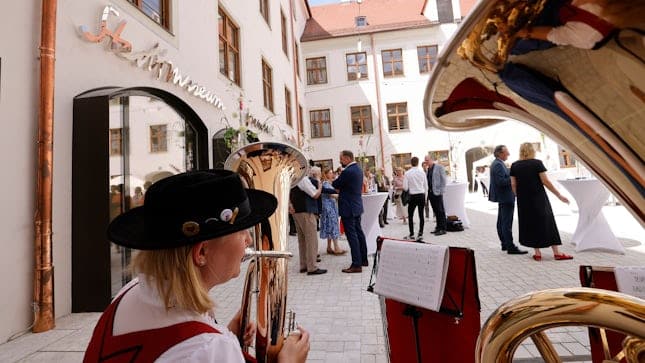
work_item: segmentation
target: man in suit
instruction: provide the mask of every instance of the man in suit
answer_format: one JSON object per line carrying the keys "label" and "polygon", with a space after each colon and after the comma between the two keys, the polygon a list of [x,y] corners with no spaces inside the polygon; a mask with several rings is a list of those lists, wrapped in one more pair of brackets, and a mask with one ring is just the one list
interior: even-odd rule
{"label": "man in suit", "polygon": [[438,236],[446,234],[446,229],[447,223],[443,200],[443,195],[446,189],[446,174],[445,169],[442,165],[435,162],[430,155],[425,155],[425,161],[428,168],[426,173],[428,188],[428,199],[433,210],[436,220],[436,225],[435,230],[430,232]]}
{"label": "man in suit", "polygon": [[526,254],[528,251],[520,250],[513,242],[512,230],[515,196],[511,188],[511,180],[509,171],[504,162],[508,159],[509,153],[505,145],[497,145],[494,150],[495,160],[491,163],[490,170],[490,175],[489,200],[498,203],[497,232],[501,243],[501,249],[509,254]]}
{"label": "man in suit", "polygon": [[361,216],[363,212],[362,194],[363,178],[363,172],[354,159],[353,152],[345,150],[340,153],[340,162],[344,169],[337,179],[332,182],[332,186],[339,191],[338,204],[339,213],[344,227],[348,242],[351,251],[352,263],[350,267],[342,270],[342,272],[349,273],[361,273],[363,266],[368,266],[366,239],[361,226]]}

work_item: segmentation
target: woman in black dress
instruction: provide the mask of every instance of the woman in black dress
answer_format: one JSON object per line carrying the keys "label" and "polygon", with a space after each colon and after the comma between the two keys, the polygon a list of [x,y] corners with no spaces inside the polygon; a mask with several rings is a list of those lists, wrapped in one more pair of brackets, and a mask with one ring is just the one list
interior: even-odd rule
{"label": "woman in black dress", "polygon": [[562,244],[549,201],[544,186],[565,203],[569,203],[568,199],[560,194],[558,190],[552,185],[546,174],[546,169],[540,160],[534,159],[535,151],[531,143],[523,143],[520,147],[520,159],[512,164],[510,172],[512,189],[517,197],[519,230],[519,241],[521,245],[535,249],[534,260],[538,261],[542,258],[540,248],[551,247],[556,260],[563,260],[572,259],[573,257],[560,252],[558,246]]}

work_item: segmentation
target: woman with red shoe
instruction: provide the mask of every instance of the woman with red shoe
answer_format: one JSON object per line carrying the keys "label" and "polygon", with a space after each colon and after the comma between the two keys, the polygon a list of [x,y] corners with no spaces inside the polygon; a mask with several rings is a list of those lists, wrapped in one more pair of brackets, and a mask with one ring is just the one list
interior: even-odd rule
{"label": "woman with red shoe", "polygon": [[521,245],[535,249],[534,260],[538,261],[542,259],[540,248],[552,247],[555,260],[562,260],[573,259],[572,256],[561,253],[558,246],[562,244],[549,200],[545,191],[545,187],[554,194],[563,202],[569,204],[568,199],[560,194],[558,190],[552,185],[546,174],[546,169],[541,161],[535,158],[535,151],[531,143],[523,143],[520,147],[520,159],[512,164],[510,172],[511,178],[511,187],[517,198],[517,204],[519,228],[519,241]]}

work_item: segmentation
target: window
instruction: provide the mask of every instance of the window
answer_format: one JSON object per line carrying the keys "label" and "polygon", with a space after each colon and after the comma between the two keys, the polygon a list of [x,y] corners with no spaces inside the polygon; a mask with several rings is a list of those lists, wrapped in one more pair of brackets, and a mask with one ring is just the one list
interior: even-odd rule
{"label": "window", "polygon": [[150,18],[157,23],[163,27],[168,30],[170,29],[169,8],[169,4],[170,0],[127,0],[138,8]]}
{"label": "window", "polygon": [[285,108],[286,108],[285,112],[286,118],[285,116],[286,122],[289,126],[292,126],[291,103],[291,97],[290,92],[286,86],[285,88]]}
{"label": "window", "polygon": [[431,71],[435,63],[437,58],[438,48],[435,44],[430,46],[421,46],[417,47],[419,70],[420,73],[426,73]]}
{"label": "window", "polygon": [[112,156],[122,155],[122,128],[116,128],[114,129],[110,129],[109,139],[110,145],[110,150],[109,155]]}
{"label": "window", "polygon": [[150,150],[152,153],[163,152],[167,151],[167,125],[151,125],[150,128]]}
{"label": "window", "polygon": [[239,28],[234,24],[226,13],[220,7],[218,11],[219,33],[219,52],[220,72],[236,84],[240,86],[240,73],[239,50]]}
{"label": "window", "polygon": [[428,153],[435,162],[443,166],[445,170],[447,175],[451,175],[450,160],[450,154],[449,150],[435,150],[433,151],[429,151]]}
{"label": "window", "polygon": [[326,57],[319,57],[317,58],[310,58],[306,59],[307,75],[307,85],[318,84],[323,84],[327,83]]}
{"label": "window", "polygon": [[299,52],[299,48],[298,44],[294,42],[295,56],[295,61],[296,71],[299,78],[301,78],[300,69]]}
{"label": "window", "polygon": [[313,161],[314,165],[320,167],[322,171],[326,170],[327,169],[333,170],[333,160],[331,159],[325,159],[323,160],[315,160]]}
{"label": "window", "polygon": [[386,77],[403,75],[403,70],[402,49],[396,49],[392,50],[386,50],[382,51],[383,74]]}
{"label": "window", "polygon": [[355,17],[355,25],[358,27],[366,26],[367,25],[367,21],[366,16],[359,16]]}
{"label": "window", "polygon": [[407,166],[411,165],[411,160],[412,154],[410,153],[403,153],[399,154],[392,154],[391,156],[392,166],[393,168],[400,167],[404,168]]}
{"label": "window", "polygon": [[263,86],[264,106],[268,109],[273,111],[273,105],[272,82],[272,69],[264,59],[262,59],[262,70]]}
{"label": "window", "polygon": [[558,151],[559,157],[560,167],[563,168],[570,168],[575,167],[576,162],[575,158],[573,154],[567,150],[563,149],[562,147],[558,146],[559,152]]}
{"label": "window", "polygon": [[281,9],[280,13],[281,17],[281,25],[282,43],[282,47],[283,51],[288,58],[288,43],[287,26],[287,22],[286,17],[283,11]]}
{"label": "window", "polygon": [[403,102],[404,103],[399,103],[387,104],[387,111],[388,119],[389,131],[405,130],[409,128],[408,124],[407,103]]}
{"label": "window", "polygon": [[375,171],[375,156],[371,155],[364,155],[362,156],[357,156],[356,155],[355,160],[360,166],[363,171],[368,169],[372,171]]}
{"label": "window", "polygon": [[329,108],[324,110],[318,110],[310,111],[311,138],[331,137],[331,131],[330,112]]}
{"label": "window", "polygon": [[302,105],[299,105],[298,108],[298,125],[299,129],[298,132],[303,135],[304,135],[304,126],[303,115],[304,117]]}
{"label": "window", "polygon": [[259,4],[260,12],[262,16],[270,28],[270,23],[269,18],[270,20],[269,13],[269,1],[267,0],[259,0]]}
{"label": "window", "polygon": [[356,106],[350,108],[352,128],[352,135],[363,134],[372,134],[373,132],[372,126],[371,109],[371,105],[367,105],[363,106]]}
{"label": "window", "polygon": [[366,52],[361,52],[359,53],[350,53],[346,54],[347,76],[347,80],[355,80],[366,79],[368,78],[367,69],[367,61]]}

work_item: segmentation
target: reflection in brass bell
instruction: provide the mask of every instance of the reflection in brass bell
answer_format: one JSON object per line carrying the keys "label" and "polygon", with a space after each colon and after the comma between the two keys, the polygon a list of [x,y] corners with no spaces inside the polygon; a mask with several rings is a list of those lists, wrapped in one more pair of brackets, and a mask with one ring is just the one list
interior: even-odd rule
{"label": "reflection in brass bell", "polygon": [[194,236],[198,234],[200,230],[200,227],[198,223],[193,221],[188,221],[182,224],[182,230],[183,234],[187,237],[191,237]]}

